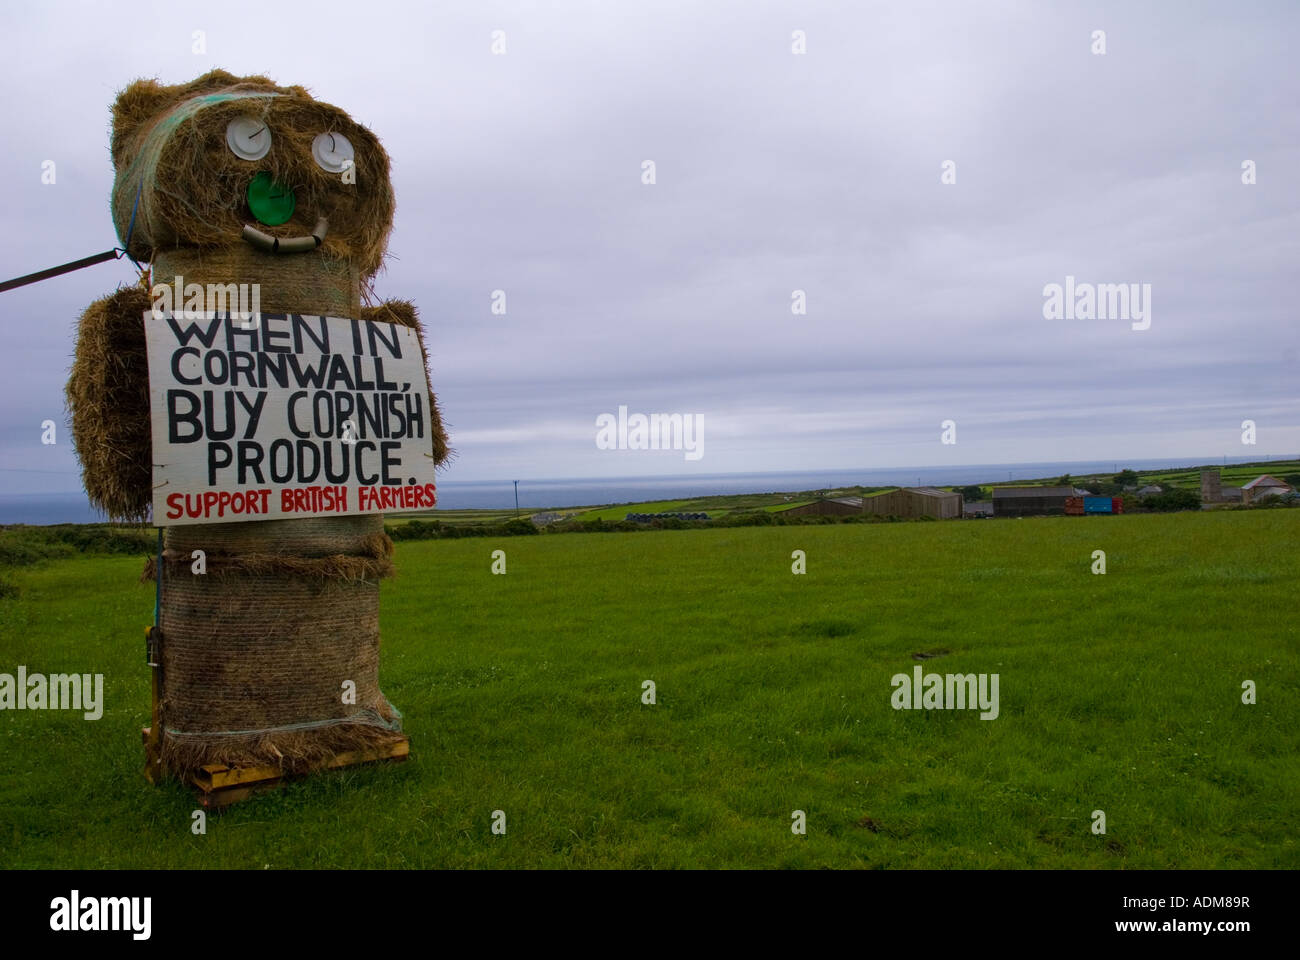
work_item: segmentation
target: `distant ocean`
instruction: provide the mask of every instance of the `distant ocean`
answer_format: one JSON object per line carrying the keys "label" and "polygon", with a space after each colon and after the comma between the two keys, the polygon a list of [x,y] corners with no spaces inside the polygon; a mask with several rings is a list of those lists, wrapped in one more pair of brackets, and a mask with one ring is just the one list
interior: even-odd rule
{"label": "distant ocean", "polygon": [[[680,499],[711,495],[802,491],[850,486],[921,485],[962,485],[1055,477],[1067,473],[1078,476],[1115,471],[1117,466],[1144,471],[1167,470],[1216,462],[1206,458],[1153,459],[1153,460],[1054,462],[931,467],[789,471],[784,472],[624,478],[520,480],[518,490],[520,509],[528,510]],[[0,494],[0,524],[100,523],[104,518],[91,508],[82,493],[36,494]],[[514,507],[514,485],[509,481],[445,481],[438,484],[439,507],[449,509],[504,509]],[[1256,456],[1227,459],[1228,464],[1287,458]]]}

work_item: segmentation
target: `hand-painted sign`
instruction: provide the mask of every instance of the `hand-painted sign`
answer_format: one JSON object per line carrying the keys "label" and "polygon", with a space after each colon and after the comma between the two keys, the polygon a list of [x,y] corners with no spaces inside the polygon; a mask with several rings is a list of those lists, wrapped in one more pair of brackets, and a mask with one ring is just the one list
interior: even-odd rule
{"label": "hand-painted sign", "polygon": [[416,331],[399,325],[308,315],[262,314],[249,319],[225,313],[165,314],[160,318],[148,311],[144,317],[148,355],[153,451],[153,520],[159,526],[361,514],[429,509],[435,504],[429,387]]}

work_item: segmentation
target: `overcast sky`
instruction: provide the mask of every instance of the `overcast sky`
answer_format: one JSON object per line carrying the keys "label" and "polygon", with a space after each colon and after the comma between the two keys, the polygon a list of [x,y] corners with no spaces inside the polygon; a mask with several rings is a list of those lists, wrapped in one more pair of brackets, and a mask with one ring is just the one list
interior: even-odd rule
{"label": "overcast sky", "polygon": [[[391,154],[398,211],[379,294],[416,301],[426,325],[433,378],[459,457],[443,479],[532,478],[1294,453],[1300,450],[1300,107],[1300,4],[1278,3],[721,3],[377,3],[4,4],[0,18],[7,56],[0,60],[0,280],[112,248],[108,114],[117,90],[141,75],[182,83],[214,67],[303,85],[371,127]],[[134,278],[125,259],[0,295],[0,491],[79,490],[62,404],[76,318],[89,302]],[[596,417],[618,410],[703,415],[705,456],[596,449]],[[1043,288],[1070,275],[1080,282],[1151,284],[1151,328],[1136,332],[1128,319],[1045,320]],[[60,421],[59,444],[40,445],[43,419]],[[1244,419],[1257,422],[1257,447],[1240,444]],[[941,444],[941,421],[956,421],[957,444]],[[41,185],[42,161],[56,161],[57,184]],[[791,313],[794,290],[806,291],[807,314]],[[506,315],[490,312],[496,289],[506,291]],[[206,54],[192,52],[194,30],[205,30]],[[506,54],[492,53],[494,30],[504,31]],[[1254,161],[1257,183],[1242,184],[1245,160]],[[940,182],[945,160],[955,164],[956,183]],[[1105,55],[1093,54],[1095,30],[1105,30]],[[643,184],[643,161],[655,162],[655,184]],[[795,30],[806,35],[806,54],[792,53]]]}

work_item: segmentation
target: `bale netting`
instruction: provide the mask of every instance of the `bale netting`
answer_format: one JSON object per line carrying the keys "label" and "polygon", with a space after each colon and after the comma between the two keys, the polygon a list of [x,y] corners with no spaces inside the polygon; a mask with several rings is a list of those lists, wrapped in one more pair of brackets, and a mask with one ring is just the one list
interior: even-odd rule
{"label": "bale netting", "polygon": [[270,520],[247,523],[221,523],[171,527],[166,530],[165,547],[187,555],[196,548],[209,554],[216,553],[254,555],[267,553],[306,558],[322,558],[340,554],[378,560],[393,556],[393,543],[385,533],[381,514]]}
{"label": "bale netting", "polygon": [[75,452],[81,464],[84,484],[90,501],[113,519],[142,520],[149,511],[152,476],[149,385],[142,315],[150,306],[149,293],[139,286],[123,288],[91,304],[80,318],[72,367],[65,391]]}
{"label": "bale netting", "polygon": [[[272,765],[292,774],[323,766],[340,753],[401,741],[401,717],[379,690],[379,578],[391,572],[391,543],[382,531],[381,516],[170,527],[164,534],[164,569],[160,615],[163,689],[160,755],[165,770],[182,777],[207,764]],[[191,573],[192,550],[205,550],[207,574]],[[349,680],[355,695],[343,696]]]}
{"label": "bale netting", "polygon": [[[156,283],[174,284],[177,277],[183,278],[182,295],[186,284],[196,283],[206,291],[211,284],[214,290],[236,286],[230,293],[236,294],[238,283],[256,282],[258,292],[258,305],[263,313],[290,313],[355,318],[360,316],[360,289],[358,272],[351,261],[318,254],[309,256],[280,255],[261,251],[245,244],[241,247],[207,249],[183,248],[158,252],[153,262],[153,275]],[[251,293],[244,305],[236,306],[234,297],[226,298],[230,310],[250,309]],[[179,311],[182,304],[175,304],[174,309]]]}

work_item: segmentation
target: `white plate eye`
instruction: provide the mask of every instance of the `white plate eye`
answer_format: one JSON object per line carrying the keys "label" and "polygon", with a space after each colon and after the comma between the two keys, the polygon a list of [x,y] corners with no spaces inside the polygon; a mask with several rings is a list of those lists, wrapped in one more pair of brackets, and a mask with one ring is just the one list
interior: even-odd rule
{"label": "white plate eye", "polygon": [[354,151],[352,146],[343,135],[335,133],[321,133],[313,140],[312,147],[313,158],[319,167],[330,173],[340,173],[354,164]]}
{"label": "white plate eye", "polygon": [[253,161],[259,160],[266,156],[271,146],[271,133],[266,123],[255,117],[245,116],[233,119],[227,126],[226,139],[230,150],[237,156],[244,160]]}

